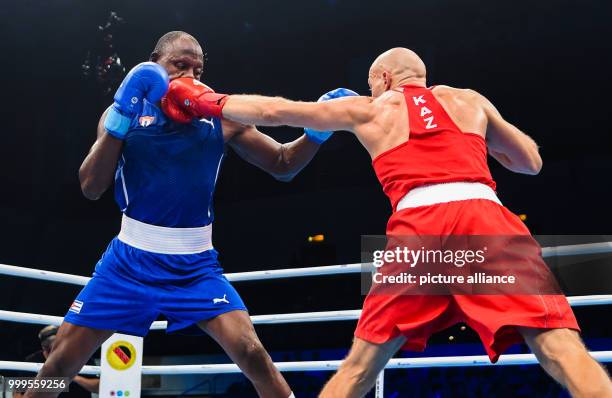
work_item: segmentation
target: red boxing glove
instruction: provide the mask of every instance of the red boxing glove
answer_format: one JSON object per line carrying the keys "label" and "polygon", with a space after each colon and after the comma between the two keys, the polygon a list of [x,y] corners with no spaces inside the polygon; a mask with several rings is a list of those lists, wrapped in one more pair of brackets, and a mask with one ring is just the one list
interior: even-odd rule
{"label": "red boxing glove", "polygon": [[161,100],[161,106],[162,110],[169,118],[175,122],[185,124],[190,124],[194,117],[176,104],[168,99],[165,95]]}
{"label": "red boxing glove", "polygon": [[[166,102],[166,107],[170,113],[163,111],[172,119],[184,123],[184,115],[190,115],[197,118],[210,117],[222,117],[222,109],[228,99],[228,95],[215,93],[211,88],[198,80],[191,78],[178,78],[171,81],[167,92],[162,102],[162,106]],[[174,112],[176,107],[182,112]],[[176,114],[177,119],[173,119]]]}

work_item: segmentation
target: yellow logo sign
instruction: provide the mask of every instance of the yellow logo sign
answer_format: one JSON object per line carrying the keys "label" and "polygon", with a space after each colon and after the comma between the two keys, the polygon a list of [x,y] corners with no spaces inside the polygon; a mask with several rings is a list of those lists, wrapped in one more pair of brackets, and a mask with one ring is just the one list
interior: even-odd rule
{"label": "yellow logo sign", "polygon": [[129,368],[134,364],[136,357],[136,351],[133,345],[126,341],[118,341],[112,344],[111,344],[107,351],[106,356],[108,362],[113,369],[118,370],[125,370]]}

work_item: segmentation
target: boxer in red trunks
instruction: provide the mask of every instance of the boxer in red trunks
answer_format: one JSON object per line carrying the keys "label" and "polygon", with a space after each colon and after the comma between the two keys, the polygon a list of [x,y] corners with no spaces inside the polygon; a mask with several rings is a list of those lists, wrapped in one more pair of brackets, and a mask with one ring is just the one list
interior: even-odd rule
{"label": "boxer in red trunks", "polygon": [[[348,97],[320,103],[303,103],[258,96],[229,96],[200,92],[175,96],[176,103],[192,103],[191,108],[183,110],[197,116],[220,116],[245,124],[298,126],[319,130],[347,130],[353,132],[372,157],[374,169],[393,207],[386,235],[528,235],[529,231],[521,221],[500,203],[487,164],[487,152],[504,166],[514,172],[534,175],[539,173],[542,163],[536,142],[504,119],[486,98],[474,91],[441,86],[426,88],[426,66],[414,52],[403,48],[395,48],[380,55],[371,66],[368,80],[372,93],[372,97]],[[564,295],[377,295],[369,294],[356,330],[354,343],[346,360],[321,393],[324,398],[362,397],[371,389],[379,372],[400,347],[422,351],[431,334],[459,322],[465,322],[478,333],[489,356],[493,362],[512,344],[524,340],[535,354],[543,368],[575,397],[612,397],[612,384],[604,369],[591,357],[580,339],[578,324]]]}

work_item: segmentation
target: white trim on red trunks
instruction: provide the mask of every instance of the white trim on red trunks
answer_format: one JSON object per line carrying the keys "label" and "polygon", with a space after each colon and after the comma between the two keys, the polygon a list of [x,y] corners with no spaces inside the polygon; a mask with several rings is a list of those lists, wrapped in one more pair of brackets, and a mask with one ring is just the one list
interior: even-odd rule
{"label": "white trim on red trunks", "polygon": [[489,200],[502,205],[496,194],[492,188],[482,183],[464,182],[454,182],[450,183],[445,183],[428,185],[415,188],[409,191],[397,204],[396,211],[408,208],[412,208],[456,201],[475,199],[482,199]]}

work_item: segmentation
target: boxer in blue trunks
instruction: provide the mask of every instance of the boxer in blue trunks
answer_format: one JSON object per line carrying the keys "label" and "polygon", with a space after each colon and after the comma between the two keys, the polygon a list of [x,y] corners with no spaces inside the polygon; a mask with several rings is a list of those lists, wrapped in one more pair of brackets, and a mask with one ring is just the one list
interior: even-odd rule
{"label": "boxer in blue trunks", "polygon": [[[138,65],[128,74],[115,95],[115,102],[101,115],[96,140],[79,171],[82,190],[87,199],[97,200],[114,181],[116,200],[123,214],[120,233],[113,239],[97,264],[92,278],[75,300],[65,317],[52,350],[38,377],[74,377],[99,346],[116,331],[145,337],[152,322],[162,313],[168,320],[168,332],[206,332],[218,343],[251,381],[261,398],[293,398],[291,390],[259,340],[241,298],[222,273],[211,240],[213,213],[212,198],[226,143],[242,157],[280,180],[288,181],[310,161],[319,148],[319,141],[307,134],[290,143],[280,144],[255,128],[216,118],[197,120],[182,124],[171,121],[160,109],[159,102],[171,80],[185,76],[199,82],[203,67],[203,52],[196,39],[184,32],[171,32],[161,37],[148,62]],[[54,397],[58,394],[28,392],[25,397]]]}

